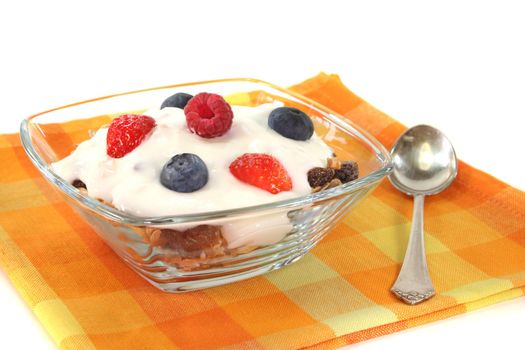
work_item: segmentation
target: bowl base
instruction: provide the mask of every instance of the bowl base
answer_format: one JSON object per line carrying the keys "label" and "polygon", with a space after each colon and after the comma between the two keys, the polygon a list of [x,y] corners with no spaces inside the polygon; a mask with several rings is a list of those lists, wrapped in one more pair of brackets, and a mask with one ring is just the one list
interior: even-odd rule
{"label": "bowl base", "polygon": [[254,268],[247,271],[240,272],[218,277],[201,279],[197,279],[193,281],[186,280],[179,282],[172,282],[174,281],[164,282],[156,281],[151,279],[147,276],[141,275],[143,277],[155,287],[165,292],[172,293],[182,293],[194,291],[202,289],[224,285],[240,281],[261,275],[271,271],[276,270],[300,260],[308,251],[305,251],[300,253],[275,261],[270,264],[265,265]]}

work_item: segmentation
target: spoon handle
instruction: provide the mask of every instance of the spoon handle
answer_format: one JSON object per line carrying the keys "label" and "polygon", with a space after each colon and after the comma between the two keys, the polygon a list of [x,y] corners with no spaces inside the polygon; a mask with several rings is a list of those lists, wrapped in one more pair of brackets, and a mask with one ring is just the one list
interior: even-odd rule
{"label": "spoon handle", "polygon": [[426,260],[424,242],[423,216],[424,210],[424,196],[417,194],[414,198],[413,220],[407,249],[399,275],[391,290],[395,295],[406,303],[412,305],[417,304],[432,297],[435,293],[429,274]]}

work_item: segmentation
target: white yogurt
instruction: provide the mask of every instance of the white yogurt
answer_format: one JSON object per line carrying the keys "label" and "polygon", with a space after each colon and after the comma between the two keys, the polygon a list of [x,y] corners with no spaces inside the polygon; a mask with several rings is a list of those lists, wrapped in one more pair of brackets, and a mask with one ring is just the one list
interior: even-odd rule
{"label": "white yogurt", "polygon": [[[79,179],[86,184],[89,196],[101,199],[111,203],[118,209],[141,217],[177,215],[231,209],[273,202],[305,195],[311,192],[306,175],[309,168],[326,166],[326,159],[332,155],[332,150],[315,134],[308,141],[298,141],[285,138],[268,127],[267,120],[271,111],[281,105],[275,104],[267,104],[257,107],[232,106],[234,116],[232,128],[223,136],[211,139],[206,139],[190,132],[187,127],[183,110],[177,108],[151,109],[144,113],[156,120],[157,125],[149,136],[134,150],[121,158],[111,158],[106,153],[106,142],[107,128],[102,128],[90,139],[83,142],[68,156],[52,165],[54,172],[69,182]],[[236,158],[245,153],[264,153],[272,155],[282,163],[292,180],[293,187],[291,191],[274,194],[239,181],[229,172],[229,165]],[[192,193],[178,193],[162,186],[159,179],[162,167],[173,156],[181,153],[195,153],[205,162],[209,173],[209,181],[203,188]],[[270,231],[263,229],[260,222],[249,234],[247,229],[250,225],[246,222],[222,226],[225,237],[230,244],[238,246],[248,243],[256,245],[269,244],[279,240],[291,228],[287,218],[283,215],[281,219],[273,218]],[[285,231],[280,236],[275,231]]]}

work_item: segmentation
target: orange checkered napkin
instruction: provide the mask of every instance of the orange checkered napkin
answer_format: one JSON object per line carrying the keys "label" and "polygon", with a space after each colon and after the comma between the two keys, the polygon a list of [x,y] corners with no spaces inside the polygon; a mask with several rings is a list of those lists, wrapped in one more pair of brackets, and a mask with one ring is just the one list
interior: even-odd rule
{"label": "orange checkered napkin", "polygon": [[[237,349],[257,349],[334,348],[476,309],[489,304],[523,295],[525,291],[525,194],[463,163],[459,164],[459,176],[451,187],[441,194],[426,199],[425,224],[429,269],[438,295],[419,306],[408,306],[396,300],[389,290],[397,275],[407,242],[411,219],[412,199],[397,192],[386,180],[364,200],[316,247],[297,263],[269,274],[233,284],[185,294],[168,294],[155,289],[126,266],[66,204],[48,186],[24,154],[17,135],[1,135],[0,143],[0,264],[29,306],[61,349],[199,349],[214,348]],[[347,89],[336,76],[321,74],[291,88],[340,113],[370,132],[389,148],[405,127],[372,107]],[[72,133],[89,128],[81,121],[66,130]]]}

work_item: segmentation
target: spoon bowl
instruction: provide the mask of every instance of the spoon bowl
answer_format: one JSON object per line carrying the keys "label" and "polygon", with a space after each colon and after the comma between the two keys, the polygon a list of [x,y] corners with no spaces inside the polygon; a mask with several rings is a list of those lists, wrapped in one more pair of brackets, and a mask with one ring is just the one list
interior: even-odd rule
{"label": "spoon bowl", "polygon": [[410,195],[419,194],[429,195],[436,194],[447,188],[457,175],[457,162],[455,152],[450,142],[442,132],[428,125],[418,125],[406,131],[396,142],[391,152],[394,166],[393,171],[389,178],[392,184],[401,191]]}

